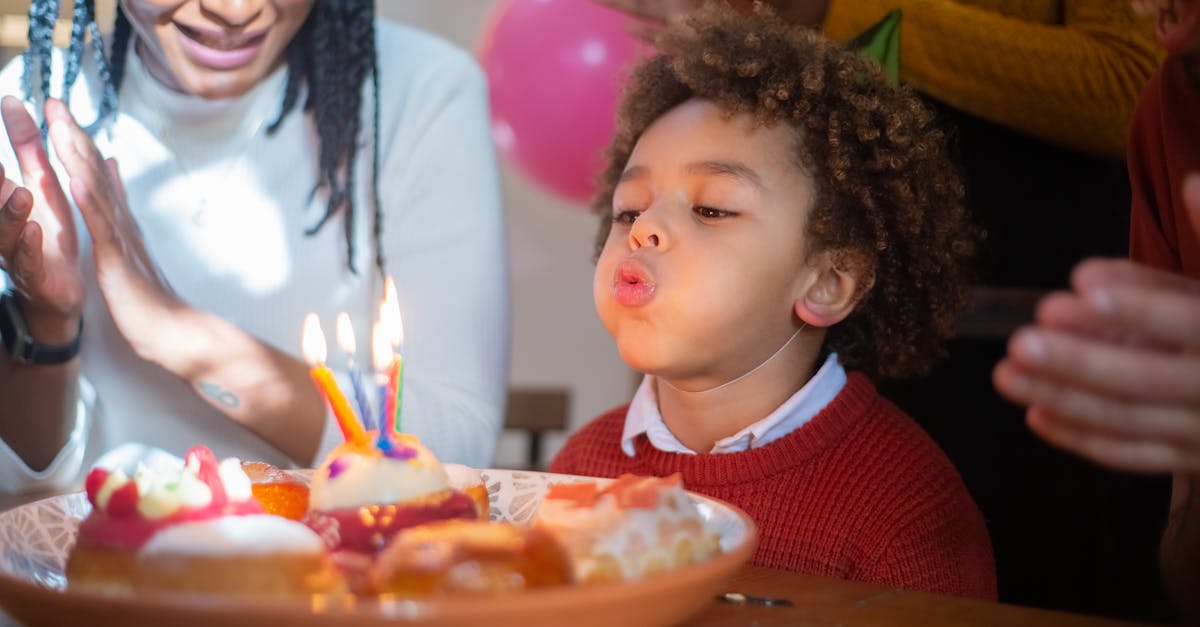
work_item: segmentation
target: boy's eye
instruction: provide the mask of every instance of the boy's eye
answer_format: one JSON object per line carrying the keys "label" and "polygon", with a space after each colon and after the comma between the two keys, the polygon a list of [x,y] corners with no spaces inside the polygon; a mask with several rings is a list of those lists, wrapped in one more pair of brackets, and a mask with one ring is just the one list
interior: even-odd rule
{"label": "boy's eye", "polygon": [[716,208],[704,206],[697,206],[692,209],[696,214],[702,218],[709,219],[715,219],[728,217],[734,214],[732,212]]}
{"label": "boy's eye", "polygon": [[640,212],[631,210],[622,210],[613,215],[613,222],[618,224],[631,225],[637,218]]}

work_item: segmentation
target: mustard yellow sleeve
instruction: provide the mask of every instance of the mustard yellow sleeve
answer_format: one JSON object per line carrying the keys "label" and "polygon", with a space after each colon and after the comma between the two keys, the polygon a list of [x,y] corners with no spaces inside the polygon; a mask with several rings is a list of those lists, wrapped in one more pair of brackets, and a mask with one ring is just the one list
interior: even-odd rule
{"label": "mustard yellow sleeve", "polygon": [[1000,0],[830,0],[823,31],[834,40],[847,41],[877,22],[890,10],[901,9],[900,62],[901,80],[948,105],[1058,145],[1095,155],[1123,158],[1128,124],[1140,90],[1160,64],[1163,54],[1154,37],[1152,24],[1134,15],[1127,0],[1067,0],[1043,2]]}

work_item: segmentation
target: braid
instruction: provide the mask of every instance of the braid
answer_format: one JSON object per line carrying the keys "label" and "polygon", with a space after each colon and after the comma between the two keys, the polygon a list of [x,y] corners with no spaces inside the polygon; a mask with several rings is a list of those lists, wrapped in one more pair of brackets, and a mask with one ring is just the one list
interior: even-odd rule
{"label": "braid", "polygon": [[[114,80],[113,70],[104,52],[103,41],[99,28],[94,19],[94,0],[87,0],[88,10],[88,28],[93,44],[93,54],[99,75],[102,91],[101,98],[96,120],[85,129],[88,134],[94,134],[105,121],[116,113],[117,105],[119,80]],[[121,47],[122,58],[128,39],[128,32],[129,24],[123,13],[118,10],[117,28],[114,34],[113,49],[114,57],[117,51],[117,35],[120,31],[120,23],[124,22],[126,31]]]}
{"label": "braid", "polygon": [[[24,64],[21,82],[23,91],[27,99],[35,101],[44,100],[49,96],[53,41],[53,32],[58,11],[58,0],[32,0],[30,4],[28,34],[29,46],[24,54]],[[36,92],[34,82],[37,78]]]}
{"label": "braid", "polygon": [[379,173],[380,155],[379,144],[380,106],[377,55],[371,54],[372,67],[371,71],[373,99],[372,142],[372,180],[373,226],[372,233],[373,241],[376,245],[375,265],[382,276],[386,274],[384,267],[385,261],[382,245],[382,220],[381,203],[379,193]]}
{"label": "braid", "polygon": [[[100,78],[102,91],[97,119],[86,127],[88,134],[94,134],[103,122],[116,111],[117,97],[116,84],[111,79],[111,70],[104,51],[101,34],[94,18],[94,0],[73,0],[73,7],[70,39],[65,55],[61,98],[69,104],[72,87],[80,74],[87,37],[91,37],[93,54]],[[52,67],[53,32],[59,8],[59,0],[32,0],[29,13],[29,46],[24,55],[25,60],[22,77],[22,89],[27,100],[37,102],[49,98]],[[124,42],[128,42],[129,23],[118,9],[118,28],[122,20],[126,23]],[[47,131],[44,119],[42,125],[43,137]]]}
{"label": "braid", "polygon": [[118,2],[111,45],[111,72],[108,84],[112,87],[114,94],[120,90],[125,74],[125,64],[132,33],[132,26]]}
{"label": "braid", "polygon": [[64,102],[69,102],[70,94],[70,88],[74,83],[79,73],[83,51],[87,25],[92,21],[90,8],[91,0],[74,0],[70,39],[65,61],[62,95]]}
{"label": "braid", "polygon": [[[357,160],[358,137],[361,127],[362,88],[370,73],[378,109],[374,20],[374,4],[369,0],[324,0],[314,4],[310,16],[293,41],[289,50],[289,71],[283,106],[279,118],[267,130],[271,133],[294,107],[298,98],[299,83],[302,79],[309,90],[304,109],[312,113],[320,142],[318,158],[319,170],[313,194],[324,189],[328,195],[325,212],[316,224],[307,231],[310,235],[317,232],[336,214],[344,212],[343,223],[350,270],[356,272],[353,227],[356,210],[354,199],[354,173]],[[377,251],[381,250],[377,172],[372,174],[375,225],[372,232]],[[375,262],[382,273],[382,252],[377,252]],[[378,133],[378,110],[373,116],[376,138]],[[377,147],[372,155],[373,165],[378,165]]]}

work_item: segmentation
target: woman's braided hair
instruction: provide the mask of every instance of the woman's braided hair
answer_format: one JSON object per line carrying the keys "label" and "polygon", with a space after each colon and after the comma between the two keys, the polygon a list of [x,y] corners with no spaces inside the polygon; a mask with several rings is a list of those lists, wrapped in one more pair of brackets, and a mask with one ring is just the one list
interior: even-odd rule
{"label": "woman's braided hair", "polygon": [[881,378],[896,378],[926,372],[942,350],[942,342],[951,335],[968,296],[969,260],[982,234],[970,224],[964,204],[964,188],[957,169],[948,156],[945,136],[935,123],[933,112],[909,89],[889,87],[879,67],[814,32],[788,26],[759,2],[751,14],[738,13],[721,3],[709,2],[685,23],[666,28],[656,43],[661,53],[636,68],[626,85],[617,114],[617,132],[607,154],[607,169],[600,174],[592,209],[603,216],[596,243],[597,256],[609,234],[614,190],[640,136],[654,121],[675,107],[696,97],[710,101],[730,115],[747,114],[763,125],[786,124],[794,130],[796,157],[813,180],[816,193],[802,238],[816,251],[834,251],[839,264],[858,275],[864,290],[853,314],[828,329],[824,350],[837,352],[844,366]]}
{"label": "woman's braided hair", "polygon": [[[312,194],[324,189],[328,196],[325,213],[307,233],[314,234],[339,212],[345,212],[343,221],[350,271],[356,272],[353,230],[355,211],[353,175],[357,161],[363,87],[369,76],[373,95],[372,132],[372,183],[373,237],[376,251],[374,263],[383,272],[380,205],[378,193],[378,129],[379,107],[374,0],[316,0],[307,19],[286,49],[287,79],[279,116],[266,128],[268,134],[274,133],[299,101],[302,86],[308,88],[303,110],[311,113],[319,138],[319,173]],[[23,90],[27,99],[42,100],[50,94],[52,37],[60,0],[32,0],[29,13],[29,46],[24,55]],[[116,113],[118,95],[125,73],[125,63],[134,35],[129,20],[118,4],[109,53],[97,45],[91,46],[103,86],[97,119],[86,127],[93,134]],[[94,13],[94,0],[73,0],[71,39],[65,54],[62,96],[66,100],[80,71],[86,40],[101,41]]]}

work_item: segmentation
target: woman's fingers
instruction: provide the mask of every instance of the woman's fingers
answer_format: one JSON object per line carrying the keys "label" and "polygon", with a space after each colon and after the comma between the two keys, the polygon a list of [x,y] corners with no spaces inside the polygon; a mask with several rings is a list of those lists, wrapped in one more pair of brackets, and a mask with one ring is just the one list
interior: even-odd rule
{"label": "woman's fingers", "polygon": [[1004,380],[1006,386],[1015,386],[1017,394],[1029,404],[1050,410],[1063,421],[1083,430],[1100,432],[1127,439],[1153,439],[1178,442],[1200,450],[1200,404],[1158,404],[1112,396],[1104,392],[1081,387],[1024,372],[1007,372],[1008,364],[997,370],[997,378]]}
{"label": "woman's fingers", "polygon": [[13,148],[23,174],[39,174],[50,169],[48,159],[41,141],[41,135],[36,123],[26,110],[24,104],[14,96],[5,96],[0,101],[0,115]]}
{"label": "woman's fingers", "polygon": [[1155,343],[1186,349],[1200,349],[1200,290],[1194,292],[1177,289],[1164,289],[1133,284],[1124,284],[1110,287],[1097,288],[1086,291],[1082,296],[1098,314],[1126,330],[1130,336],[1142,338]]}
{"label": "woman's fingers", "polygon": [[1099,289],[1121,286],[1137,286],[1200,294],[1200,283],[1178,274],[1142,265],[1126,259],[1095,258],[1080,262],[1072,272],[1070,281],[1075,292],[1080,294]]}
{"label": "woman's fingers", "polygon": [[39,129],[21,101],[11,96],[5,96],[0,102],[0,113],[19,164],[25,187],[42,195],[50,205],[46,208],[55,213],[57,219],[62,220],[69,219],[69,208],[56,175],[49,162]]}
{"label": "woman's fingers", "polygon": [[28,222],[21,231],[15,252],[13,263],[15,271],[11,275],[17,288],[23,293],[28,294],[32,286],[40,286],[45,283],[44,255],[42,249],[44,235],[41,226],[35,222]]}
{"label": "woman's fingers", "polygon": [[111,183],[108,179],[108,168],[94,146],[89,136],[68,117],[57,116],[50,124],[50,138],[61,161],[69,176],[69,186],[71,194],[86,224],[93,241],[101,246],[115,237],[111,187]]}
{"label": "woman's fingers", "polygon": [[1122,345],[1054,330],[1027,328],[1018,331],[1009,341],[1008,359],[1021,370],[1036,376],[1102,392],[1117,398],[1141,399],[1151,402],[1194,402],[1200,398],[1200,355],[1158,350],[1134,345]]}
{"label": "woman's fingers", "polygon": [[1073,292],[1054,292],[1040,300],[1035,309],[1035,320],[1038,326],[1117,342],[1123,335],[1122,330],[1117,327],[1102,314],[1094,310],[1090,304]]}
{"label": "woman's fingers", "polygon": [[1118,469],[1145,472],[1200,472],[1200,449],[1192,442],[1182,442],[1163,438],[1130,436],[1091,428],[1063,416],[1047,407],[1035,405],[1027,413],[1027,422],[1030,428],[1050,443],[1106,466]]}
{"label": "woman's fingers", "polygon": [[127,195],[120,175],[118,163],[115,158],[108,158],[104,161],[110,175],[111,179],[115,186],[116,191],[122,200],[127,200]]}
{"label": "woman's fingers", "polygon": [[0,268],[11,274],[17,266],[11,265],[15,262],[16,250],[21,233],[28,221],[33,207],[33,199],[29,192],[22,188],[15,188],[0,207]]}

